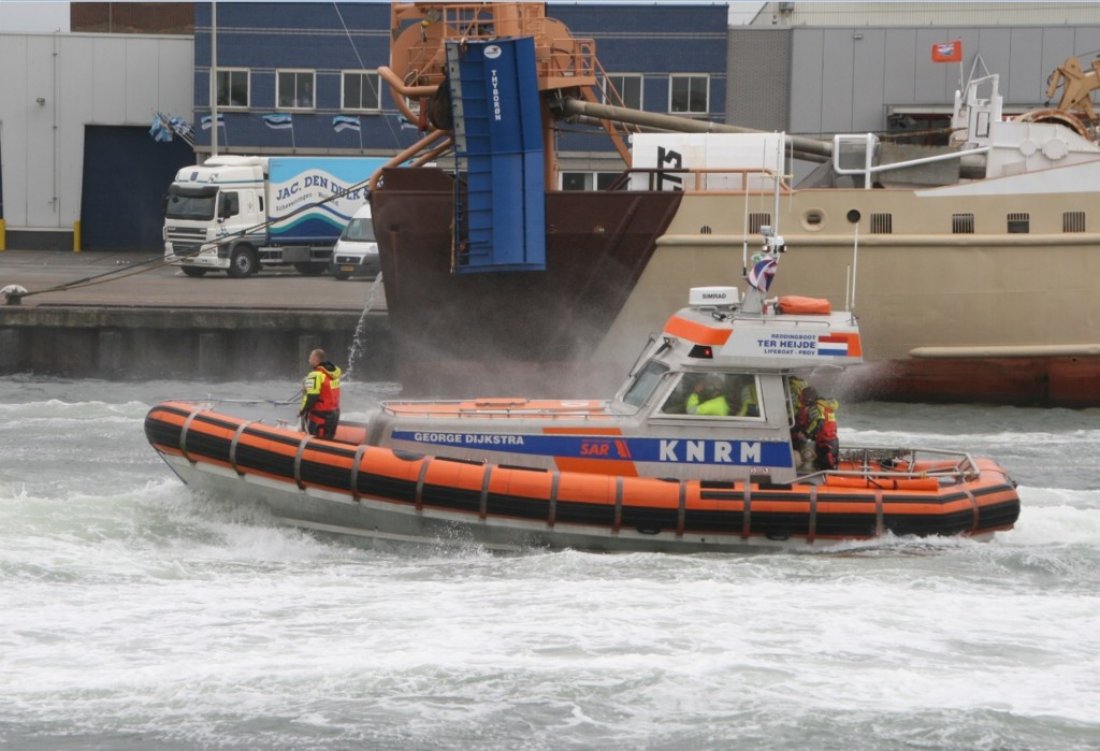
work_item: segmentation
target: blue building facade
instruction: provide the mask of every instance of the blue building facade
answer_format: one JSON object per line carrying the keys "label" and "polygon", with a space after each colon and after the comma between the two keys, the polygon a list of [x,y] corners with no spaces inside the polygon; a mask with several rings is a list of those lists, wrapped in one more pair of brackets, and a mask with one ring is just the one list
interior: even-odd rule
{"label": "blue building facade", "polygon": [[[388,64],[390,5],[382,2],[310,3],[216,3],[219,153],[278,154],[305,153],[358,154],[392,154],[417,141],[419,130],[401,116],[377,74],[378,66]],[[602,5],[591,3],[548,3],[547,14],[565,24],[576,37],[595,39],[597,57],[615,90],[620,91],[626,104],[654,112],[683,114],[717,121],[725,121],[727,37],[725,4]],[[212,7],[210,3],[195,3],[194,120],[197,152],[210,153],[210,82]],[[559,129],[559,148],[566,153],[610,154],[611,142],[587,128],[563,123]]]}

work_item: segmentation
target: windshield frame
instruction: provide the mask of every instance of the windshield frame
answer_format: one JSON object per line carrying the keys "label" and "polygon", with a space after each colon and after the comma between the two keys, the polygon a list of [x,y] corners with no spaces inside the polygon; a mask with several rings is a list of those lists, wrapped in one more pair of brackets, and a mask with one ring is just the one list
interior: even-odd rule
{"label": "windshield frame", "polygon": [[198,187],[171,185],[166,196],[165,217],[173,220],[210,221],[214,219],[218,203],[219,188],[215,186],[204,186]]}
{"label": "windshield frame", "polygon": [[[371,217],[353,217],[345,227],[340,236],[340,239],[349,242],[365,242],[370,243],[377,242]],[[365,227],[367,231],[363,233],[357,232]]]}

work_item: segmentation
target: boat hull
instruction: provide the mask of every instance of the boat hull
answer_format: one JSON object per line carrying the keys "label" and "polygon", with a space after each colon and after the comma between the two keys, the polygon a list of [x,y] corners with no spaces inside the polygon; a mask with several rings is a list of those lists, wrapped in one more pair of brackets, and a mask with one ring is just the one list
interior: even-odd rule
{"label": "boat hull", "polygon": [[[980,476],[972,483],[942,487],[934,480],[895,481],[892,488],[839,478],[835,483],[770,486],[747,482],[681,481],[542,470],[399,452],[380,447],[317,439],[298,432],[216,413],[191,404],[168,402],[151,409],[144,424],[148,441],[190,487],[236,503],[260,503],[285,523],[362,542],[409,542],[448,546],[480,546],[495,550],[539,548],[618,552],[673,552],[734,551],[762,547],[822,547],[844,541],[873,539],[889,535],[946,535],[984,537],[1012,527],[1019,513],[1019,499],[1009,478],[991,462],[980,463]],[[362,435],[362,427],[348,426],[337,438]]]}

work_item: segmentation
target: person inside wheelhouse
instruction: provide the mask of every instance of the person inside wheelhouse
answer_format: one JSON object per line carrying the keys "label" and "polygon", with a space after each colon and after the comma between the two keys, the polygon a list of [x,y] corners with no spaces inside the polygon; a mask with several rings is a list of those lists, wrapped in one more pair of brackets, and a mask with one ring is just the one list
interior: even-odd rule
{"label": "person inside wheelhouse", "polygon": [[659,410],[663,414],[683,414],[704,417],[760,417],[756,377],[751,374],[711,373],[685,373]]}

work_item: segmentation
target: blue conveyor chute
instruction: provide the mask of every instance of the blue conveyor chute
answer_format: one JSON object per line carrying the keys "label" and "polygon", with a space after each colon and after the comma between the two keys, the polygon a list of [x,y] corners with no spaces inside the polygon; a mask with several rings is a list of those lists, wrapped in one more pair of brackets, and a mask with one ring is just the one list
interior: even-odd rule
{"label": "blue conveyor chute", "polygon": [[540,100],[533,38],[515,38],[486,41],[451,42],[447,47],[448,73],[455,132],[455,151],[459,176],[465,179],[467,191],[455,190],[455,273],[469,273],[546,269],[544,170]]}

